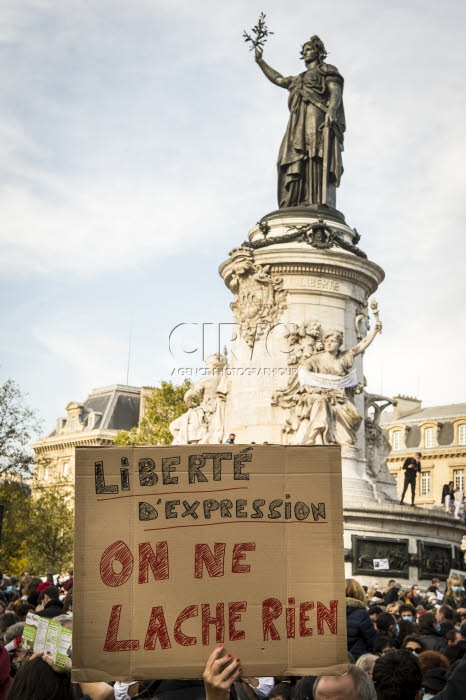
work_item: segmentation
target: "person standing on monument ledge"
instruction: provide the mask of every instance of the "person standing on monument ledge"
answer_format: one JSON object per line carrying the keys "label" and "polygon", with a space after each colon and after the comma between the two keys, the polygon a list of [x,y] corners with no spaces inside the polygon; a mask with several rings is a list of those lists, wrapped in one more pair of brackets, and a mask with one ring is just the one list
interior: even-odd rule
{"label": "person standing on monument ledge", "polygon": [[278,156],[278,200],[279,208],[313,204],[325,204],[335,208],[336,189],[339,185],[343,169],[341,154],[345,127],[345,119],[342,98],[343,78],[336,67],[324,62],[327,52],[321,39],[315,34],[302,47],[301,56],[306,65],[306,71],[297,76],[284,77],[265,62],[262,57],[262,50],[256,47],[255,59],[265,76],[275,85],[289,90],[289,101],[290,117]]}
{"label": "person standing on monument ledge", "polygon": [[420,460],[422,456],[420,452],[416,452],[414,457],[408,457],[405,461],[402,468],[405,472],[403,492],[401,497],[400,504],[404,504],[404,498],[409,485],[411,488],[411,505],[414,505],[415,495],[416,477],[418,472],[421,473],[421,465]]}

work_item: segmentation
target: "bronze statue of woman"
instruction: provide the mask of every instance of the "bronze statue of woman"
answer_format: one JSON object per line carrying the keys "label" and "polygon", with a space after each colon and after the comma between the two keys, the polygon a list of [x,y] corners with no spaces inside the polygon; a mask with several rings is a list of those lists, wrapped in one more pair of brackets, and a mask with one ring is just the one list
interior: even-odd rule
{"label": "bronze statue of woman", "polygon": [[255,47],[255,59],[265,76],[274,84],[289,90],[290,119],[279,151],[278,164],[278,200],[280,208],[321,204],[336,208],[336,189],[339,185],[343,169],[341,155],[345,122],[342,94],[343,90],[343,79],[336,67],[323,62],[327,54],[323,42],[315,34],[302,47],[301,54],[307,70],[297,76],[284,77],[266,63],[262,57],[262,47]]}

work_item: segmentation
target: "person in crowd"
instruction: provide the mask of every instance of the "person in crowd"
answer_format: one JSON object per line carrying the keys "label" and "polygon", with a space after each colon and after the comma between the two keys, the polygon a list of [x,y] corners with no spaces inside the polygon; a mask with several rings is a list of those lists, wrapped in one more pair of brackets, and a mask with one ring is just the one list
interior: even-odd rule
{"label": "person in crowd", "polygon": [[269,696],[269,692],[271,691],[274,686],[274,677],[243,677],[239,680],[253,689],[253,697],[257,696],[261,698],[265,698]]}
{"label": "person in crowd", "polygon": [[23,621],[19,621],[8,627],[4,634],[4,642],[6,646],[12,641],[16,639],[21,638],[23,631],[25,623]]}
{"label": "person in crowd", "polygon": [[399,592],[402,588],[401,584],[397,583],[394,579],[390,579],[388,583],[388,587],[386,592],[384,596],[384,602],[386,606],[397,601],[399,597]]}
{"label": "person in crowd", "polygon": [[40,616],[48,618],[53,618],[63,613],[63,604],[59,599],[59,590],[54,586],[49,586],[40,593],[40,602],[36,611]]}
{"label": "person in crowd", "polygon": [[382,601],[383,603],[383,593],[379,590],[379,586],[377,583],[373,583],[367,590],[366,592],[366,596],[369,602],[372,598],[379,598],[381,603]]}
{"label": "person in crowd", "polygon": [[313,700],[313,687],[316,680],[318,676],[303,676],[298,682],[295,687],[295,691],[294,700]]}
{"label": "person in crowd", "polygon": [[63,602],[63,608],[64,612],[72,612],[73,606],[73,593],[71,588],[61,602]]}
{"label": "person in crowd", "polygon": [[447,587],[443,601],[443,605],[448,605],[459,613],[464,615],[466,612],[466,593],[462,584],[461,578],[456,574],[452,574],[447,581]]}
{"label": "person in crowd", "polygon": [[424,651],[426,651],[426,647],[424,642],[421,637],[417,634],[413,634],[405,637],[402,644],[402,648],[417,655],[417,656]]}
{"label": "person in crowd", "polygon": [[385,612],[385,607],[380,605],[371,605],[368,610],[369,616],[375,629],[376,629],[376,620],[378,616],[379,615],[384,612]]}
{"label": "person in crowd", "polygon": [[10,584],[6,587],[5,591],[5,595],[7,599],[9,604],[10,604],[19,598],[18,579],[15,577],[10,577]]}
{"label": "person in crowd", "polygon": [[427,612],[420,616],[418,623],[420,637],[424,642],[427,649],[432,651],[443,652],[447,645],[445,640],[437,629],[438,624],[433,613]]}
{"label": "person in crowd", "polygon": [[461,639],[461,635],[459,630],[455,628],[451,629],[444,635],[448,646],[453,646],[457,644]]}
{"label": "person in crowd", "polygon": [[377,700],[421,700],[422,696],[422,674],[419,662],[415,655],[404,650],[398,650],[392,653],[384,655],[377,659],[373,671],[373,681],[375,686]]}
{"label": "person in crowd", "polygon": [[20,600],[16,602],[14,611],[20,621],[25,621],[28,612],[34,612],[35,607],[28,603],[24,603]]}
{"label": "person in crowd", "polygon": [[0,642],[4,642],[4,635],[7,629],[12,625],[19,621],[19,620],[16,614],[12,612],[6,612],[0,616]]}
{"label": "person in crowd", "polygon": [[373,667],[378,657],[379,656],[372,653],[366,653],[359,657],[355,665],[362,670],[371,678],[373,674]]}
{"label": "person in crowd", "polygon": [[443,599],[443,594],[441,593],[439,588],[440,582],[439,578],[437,577],[433,577],[431,581],[431,585],[427,588],[427,593],[433,593],[437,596],[438,593]]}
{"label": "person in crowd", "polygon": [[418,606],[423,604],[424,600],[420,593],[419,587],[417,584],[413,584],[409,590],[406,595],[406,602],[411,604],[415,608]]}
{"label": "person in crowd", "polygon": [[73,574],[75,573],[71,569],[68,573],[68,577],[64,580],[63,585],[63,589],[66,593],[72,589],[73,585]]}
{"label": "person in crowd", "polygon": [[375,636],[376,632],[369,616],[366,597],[364,591],[359,582],[352,578],[346,580],[346,612],[347,634],[347,649],[355,661],[363,654],[372,650],[372,643]]}
{"label": "person in crowd", "polygon": [[454,515],[455,519],[459,519],[459,511],[461,504],[459,498],[456,504],[455,501],[455,493],[458,489],[454,487],[454,482],[450,481],[448,484],[444,484],[442,491],[442,496],[441,501],[445,508],[445,512],[450,514],[450,505],[454,506]]}
{"label": "person in crowd", "polygon": [[39,593],[37,589],[41,582],[41,578],[37,577],[28,576],[24,590],[23,600],[28,603],[32,605],[37,606],[39,598]]}
{"label": "person in crowd", "polygon": [[452,671],[451,675],[447,676],[447,682],[443,689],[433,696],[433,700],[459,700],[464,697],[464,691],[466,687],[466,655],[458,663],[454,670]]}
{"label": "person in crowd", "polygon": [[282,682],[274,686],[270,691],[268,695],[263,697],[274,698],[277,700],[293,700],[294,696],[294,687],[290,683]]}
{"label": "person in crowd", "polygon": [[447,657],[451,664],[463,658],[466,653],[466,622],[463,622],[459,628],[455,628],[446,634],[446,639],[448,645],[444,655]]}
{"label": "person in crowd", "polygon": [[401,620],[410,622],[414,622],[415,612],[414,608],[411,604],[407,603],[402,603],[397,610]]}
{"label": "person in crowd", "polygon": [[403,589],[402,584],[398,582],[395,582],[392,587],[387,593],[384,598],[385,605],[388,606],[397,602],[400,600],[401,593]]}
{"label": "person in crowd", "polygon": [[445,687],[447,670],[441,668],[429,670],[423,680],[422,689],[424,693],[423,700],[430,700],[440,691]]}
{"label": "person in crowd", "polygon": [[388,612],[386,612],[379,615],[376,620],[377,635],[383,635],[391,637],[394,639],[397,637],[399,630],[398,624],[394,615]]}
{"label": "person in crowd", "polygon": [[414,506],[416,481],[417,473],[421,473],[421,465],[420,460],[422,456],[420,452],[416,452],[413,457],[409,457],[405,460],[402,468],[405,472],[403,492],[401,497],[400,504],[404,504],[404,498],[409,485],[411,489],[411,505]]}
{"label": "person in crowd", "polygon": [[43,590],[50,586],[54,586],[54,581],[53,574],[49,573],[48,573],[46,577],[46,581],[42,582],[37,586],[37,590],[39,593]]}
{"label": "person in crowd", "polygon": [[426,650],[427,651],[422,652],[418,657],[422,672],[424,678],[429,670],[438,668],[442,668],[446,670],[450,668],[450,663],[445,655],[439,652]]}
{"label": "person in crowd", "polygon": [[415,622],[411,622],[407,620],[399,620],[398,627],[399,631],[397,637],[397,642],[399,647],[402,647],[404,639],[408,636],[417,635],[419,631],[417,626]]}
{"label": "person in crowd", "polygon": [[0,700],[5,700],[9,689],[12,682],[11,671],[11,667],[9,654],[5,647],[0,646]]}
{"label": "person in crowd", "polygon": [[23,664],[15,676],[8,693],[7,700],[74,700],[74,695],[72,689],[70,674],[66,673],[57,673],[49,664],[50,659],[45,658],[36,657]]}
{"label": "person in crowd", "polygon": [[314,684],[313,692],[314,700],[376,700],[374,685],[367,674],[355,665],[350,664],[347,673],[340,675],[322,675],[317,678]]}
{"label": "person in crowd", "polygon": [[392,651],[397,650],[398,646],[394,638],[389,636],[380,634],[375,637],[373,644],[373,650],[374,654],[379,655],[383,655]]}
{"label": "person in crowd", "polygon": [[454,628],[457,615],[456,611],[448,605],[443,604],[436,610],[435,616],[439,626],[438,629],[441,635],[445,636],[447,632],[452,630]]}

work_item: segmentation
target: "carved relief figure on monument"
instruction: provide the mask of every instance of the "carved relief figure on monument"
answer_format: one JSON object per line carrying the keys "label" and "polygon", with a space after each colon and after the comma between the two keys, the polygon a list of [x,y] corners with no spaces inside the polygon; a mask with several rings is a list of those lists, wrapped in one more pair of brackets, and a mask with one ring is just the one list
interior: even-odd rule
{"label": "carved relief figure on monument", "polygon": [[230,304],[236,320],[240,325],[241,338],[252,348],[256,340],[263,335],[266,330],[274,325],[280,314],[286,307],[286,292],[283,288],[283,278],[276,275],[270,275],[270,266],[256,264],[251,250],[245,247],[235,249],[230,253],[233,263],[231,276],[226,280],[229,289],[235,294],[236,300]]}
{"label": "carved relief figure on monument", "polygon": [[205,366],[207,375],[193,385],[185,394],[184,400],[189,410],[172,422],[169,427],[174,439],[172,444],[219,444],[223,442],[223,426],[226,395],[228,391],[226,374],[224,371],[227,366],[227,357],[216,352],[205,360]]}
{"label": "carved relief figure on monument", "polygon": [[387,458],[391,450],[391,446],[380,425],[381,413],[390,405],[397,406],[397,401],[389,397],[370,393],[365,390],[364,395],[365,440],[365,450],[368,470],[373,477],[378,477],[383,476],[388,479],[394,481],[388,469],[387,462]]}
{"label": "carved relief figure on monument", "polygon": [[[343,333],[335,329],[327,330],[313,346],[311,341],[307,346],[310,355],[306,357],[302,341],[298,350],[291,353],[290,364],[298,365],[297,372],[290,379],[287,387],[272,397],[272,404],[286,409],[285,425],[283,429],[288,441],[294,444],[337,444],[351,446],[355,444],[357,431],[361,423],[362,419],[353,402],[353,393],[360,393],[362,387],[357,381],[356,370],[353,366],[355,356],[365,351],[383,327],[378,317],[377,307],[374,303],[373,307],[376,323],[373,330],[350,350],[342,353]],[[288,342],[293,346],[302,329],[298,327],[297,334],[288,334]],[[311,322],[310,328],[306,329],[305,335],[317,341],[308,331],[312,328],[315,336],[318,322]]]}
{"label": "carved relief figure on monument", "polygon": [[278,159],[278,200],[280,208],[302,205],[325,204],[335,208],[336,189],[339,185],[343,169],[341,154],[345,127],[345,119],[342,97],[344,80],[337,68],[324,62],[327,54],[324,44],[317,35],[313,35],[301,48],[301,57],[306,65],[306,70],[297,76],[284,77],[263,60],[263,47],[256,46],[255,59],[264,74],[272,83],[289,91],[288,103],[290,114],[288,125],[280,149]]}

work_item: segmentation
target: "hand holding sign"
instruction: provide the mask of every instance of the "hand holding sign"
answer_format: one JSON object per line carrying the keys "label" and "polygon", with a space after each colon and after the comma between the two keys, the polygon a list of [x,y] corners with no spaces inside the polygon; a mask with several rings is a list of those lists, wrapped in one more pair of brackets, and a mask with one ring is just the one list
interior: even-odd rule
{"label": "hand holding sign", "polygon": [[219,645],[212,653],[209,657],[203,674],[203,678],[206,690],[206,700],[229,700],[231,687],[235,681],[239,678],[242,670],[239,665],[240,662],[238,658],[233,658],[231,654],[226,654],[223,645]]}

